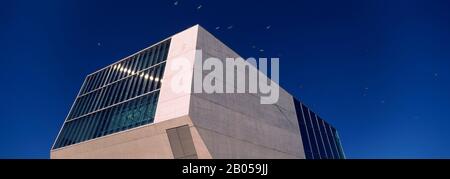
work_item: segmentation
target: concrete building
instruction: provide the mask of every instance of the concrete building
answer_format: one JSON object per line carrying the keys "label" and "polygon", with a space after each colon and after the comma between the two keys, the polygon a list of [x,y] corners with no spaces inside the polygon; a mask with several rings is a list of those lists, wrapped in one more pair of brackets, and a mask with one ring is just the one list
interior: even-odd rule
{"label": "concrete building", "polygon": [[[260,94],[219,94],[193,93],[192,88],[184,92],[174,92],[169,83],[177,78],[175,71],[169,68],[178,63],[177,59],[184,58],[193,64],[200,63],[194,59],[200,55],[204,58],[213,57],[221,59],[240,56],[200,26],[196,25],[87,76],[71,109],[51,149],[50,155],[51,159],[72,158],[122,158],[155,159],[266,159],[341,159],[345,157],[342,149],[337,131],[330,125],[287,92],[280,87],[279,98],[277,104],[260,104]],[[192,79],[194,72],[206,73],[194,65],[184,74],[190,84],[194,83]],[[198,54],[197,49],[202,49],[203,54]]]}

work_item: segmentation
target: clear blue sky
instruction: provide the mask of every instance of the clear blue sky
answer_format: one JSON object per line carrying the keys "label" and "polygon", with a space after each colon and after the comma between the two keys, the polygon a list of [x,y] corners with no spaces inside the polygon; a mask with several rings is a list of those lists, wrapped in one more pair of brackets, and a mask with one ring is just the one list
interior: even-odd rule
{"label": "clear blue sky", "polygon": [[120,2],[105,1],[59,0],[43,1],[3,0],[0,6],[0,100],[0,158],[48,158],[50,148],[86,75],[100,68],[135,52],[195,24],[200,24],[244,57],[262,57],[281,56],[281,85],[311,107],[315,111],[338,129],[348,158],[450,158],[450,34],[450,2],[445,0],[356,0],[352,1],[318,0],[300,1],[282,0],[272,1],[204,0],[142,1],[129,0]]}

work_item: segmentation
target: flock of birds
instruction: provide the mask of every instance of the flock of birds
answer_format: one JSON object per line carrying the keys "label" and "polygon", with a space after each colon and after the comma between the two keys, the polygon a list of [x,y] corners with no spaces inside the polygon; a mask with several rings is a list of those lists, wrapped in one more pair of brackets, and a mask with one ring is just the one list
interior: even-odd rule
{"label": "flock of birds", "polygon": [[[234,27],[234,25],[229,25],[224,28],[224,29],[228,30],[232,30]],[[202,3],[201,5],[200,3],[196,8],[196,10],[201,10],[203,7]],[[264,27],[266,31],[267,30],[268,30],[272,28],[272,25],[268,25]],[[180,4],[179,1],[175,1],[173,4],[174,6],[178,6]],[[221,30],[222,28],[221,26],[217,26],[216,25],[215,30]],[[266,50],[262,49],[257,50],[260,52],[264,52]],[[252,45],[253,50],[258,48],[254,45]]]}

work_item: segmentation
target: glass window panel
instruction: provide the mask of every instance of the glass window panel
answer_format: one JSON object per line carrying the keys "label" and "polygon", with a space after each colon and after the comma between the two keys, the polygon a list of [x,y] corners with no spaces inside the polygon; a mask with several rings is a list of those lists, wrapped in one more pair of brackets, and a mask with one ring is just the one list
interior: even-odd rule
{"label": "glass window panel", "polygon": [[122,80],[118,82],[118,87],[117,91],[118,90],[114,98],[114,100],[113,104],[117,104],[120,100],[120,96],[121,96],[123,92],[124,84],[125,80]]}
{"label": "glass window panel", "polygon": [[118,80],[120,76],[120,72],[121,74],[120,70],[122,66],[122,64],[121,63],[117,63],[112,66],[113,72],[111,78],[111,83],[112,83]]}
{"label": "glass window panel", "polygon": [[106,115],[102,112],[100,112],[98,118],[99,122],[95,132],[95,138],[100,137],[101,137],[102,129],[103,126],[105,121],[104,119],[104,115]]}
{"label": "glass window panel", "polygon": [[160,49],[160,53],[158,59],[159,57],[158,63],[162,62],[164,59],[165,50],[166,46],[163,44],[162,44]]}
{"label": "glass window panel", "polygon": [[143,95],[142,94],[141,92],[143,80],[144,78],[142,74],[144,73],[140,73],[138,74],[137,75],[137,81],[135,91],[134,90],[135,96]]}
{"label": "glass window panel", "polygon": [[161,62],[165,60],[164,58],[165,52],[166,51],[165,48],[166,48],[165,44],[162,44],[161,46],[161,50],[160,57],[158,58],[160,58],[159,62]]}
{"label": "glass window panel", "polygon": [[86,113],[86,111],[90,110],[90,109],[92,105],[95,101],[97,96],[98,91],[95,91],[91,93],[86,96],[87,97],[86,102],[83,106],[82,111],[81,109],[80,114],[76,115],[78,116],[76,117],[81,116]]}
{"label": "glass window panel", "polygon": [[335,147],[335,142],[334,144],[333,136],[330,129],[330,125],[328,123],[324,122],[325,126],[325,131],[326,129],[328,139],[330,146],[330,150],[332,154],[334,159],[339,159],[339,157],[337,153],[337,151]]}
{"label": "glass window panel", "polygon": [[98,81],[97,82],[94,90],[99,88],[101,86],[102,80],[104,76],[104,71],[100,71],[98,75]]}
{"label": "glass window panel", "polygon": [[84,102],[83,102],[81,110],[79,112],[76,117],[78,117],[84,114],[87,109],[92,105],[92,101],[96,92],[91,92],[93,93],[88,93],[90,94],[86,95]]}
{"label": "glass window panel", "polygon": [[334,149],[335,153],[336,153],[338,158],[342,158],[341,157],[339,153],[338,146],[336,145],[338,145],[336,141],[336,139],[334,135],[334,133],[331,126],[330,125],[330,129],[329,129],[331,133],[331,138],[332,136],[334,147],[333,145]]}
{"label": "glass window panel", "polygon": [[135,76],[132,76],[131,79],[131,85],[129,89],[129,95],[127,99],[131,99],[131,98],[135,97],[135,96],[134,92],[138,76],[137,78],[136,74]]}
{"label": "glass window panel", "polygon": [[97,128],[99,121],[97,117],[99,113],[95,113],[90,116],[90,120],[93,120],[93,124],[91,128],[91,130],[88,135],[88,139],[93,139],[95,134],[95,132]]}
{"label": "glass window panel", "polygon": [[161,65],[157,65],[159,66],[155,68],[157,69],[155,69],[156,71],[154,75],[154,78],[153,83],[154,83],[152,87],[151,91],[158,89],[159,83],[159,77],[161,70]]}
{"label": "glass window panel", "polygon": [[87,113],[91,111],[97,111],[95,110],[99,109],[99,105],[101,101],[103,95],[105,91],[104,92],[104,88],[101,89],[96,92],[98,92],[96,96],[96,98],[93,104],[92,103],[92,108],[91,108],[87,111],[85,112]]}
{"label": "glass window panel", "polygon": [[83,95],[82,103],[81,101],[80,106],[76,114],[76,115],[73,116],[73,118],[75,118],[79,116],[83,113],[84,109],[87,108],[92,97],[92,94],[94,93],[89,93],[91,94],[88,94],[84,96]]}
{"label": "glass window panel", "polygon": [[129,63],[127,70],[128,69],[129,70],[127,74],[127,76],[130,76],[131,75],[133,71],[134,61],[134,56],[133,56],[128,59]]}
{"label": "glass window panel", "polygon": [[110,81],[111,83],[116,81],[117,79],[118,74],[119,70],[120,70],[119,65],[118,63],[114,64],[112,67],[113,69],[111,79]]}
{"label": "glass window panel", "polygon": [[111,69],[112,68],[109,67],[105,68],[106,73],[105,77],[101,86],[103,87],[104,86],[108,84],[109,84],[108,80],[110,76],[111,70]]}
{"label": "glass window panel", "polygon": [[116,84],[113,84],[109,86],[110,90],[110,91],[108,95],[105,103],[104,106],[107,107],[111,105],[111,101],[115,92],[116,88]]}
{"label": "glass window panel", "polygon": [[298,120],[300,133],[302,140],[303,145],[306,159],[312,159],[311,145],[309,139],[308,131],[306,127],[306,124],[303,113],[302,111],[300,102],[294,98],[294,105],[295,107]]}
{"label": "glass window panel", "polygon": [[144,77],[147,76],[148,78],[149,74],[148,76],[148,70],[144,70],[146,71],[142,72],[142,79],[141,77],[142,82],[141,89],[140,88],[141,94],[147,93],[146,92],[146,88],[145,88],[148,83],[148,80]]}
{"label": "glass window panel", "polygon": [[71,122],[70,131],[70,135],[68,137],[66,145],[71,145],[73,142],[73,137],[75,136],[76,132],[76,126],[77,128],[76,124],[78,124],[74,121]]}
{"label": "glass window panel", "polygon": [[87,93],[91,91],[92,91],[94,84],[95,86],[96,75],[95,74],[91,75],[92,79],[91,77],[91,82],[87,91],[85,92]]}
{"label": "glass window panel", "polygon": [[149,60],[148,63],[147,67],[149,67],[153,66],[154,63],[155,65],[156,57],[156,49],[154,46],[151,50],[151,55]]}
{"label": "glass window panel", "polygon": [[154,77],[156,73],[156,69],[154,68],[153,67],[149,74],[149,76],[148,83],[149,81],[147,92],[153,91],[152,90],[154,87]]}
{"label": "glass window panel", "polygon": [[77,130],[79,126],[78,127],[78,122],[75,120],[70,122],[74,123],[73,124],[71,134],[69,139],[69,143],[66,145],[70,145],[74,143],[74,139],[76,136],[78,131]]}
{"label": "glass window panel", "polygon": [[306,123],[306,126],[308,130],[308,136],[310,137],[309,139],[311,143],[311,150],[314,159],[320,159],[320,156],[318,147],[316,139],[314,130],[309,112],[309,110],[306,106],[302,105],[302,111],[304,115]]}
{"label": "glass window panel", "polygon": [[137,101],[135,100],[128,102],[129,104],[128,103],[128,108],[125,115],[124,127],[127,128],[133,123],[133,115],[134,103]]}
{"label": "glass window panel", "polygon": [[316,138],[317,143],[318,145],[321,158],[322,159],[326,159],[327,157],[324,147],[324,143],[323,143],[320,129],[318,125],[318,122],[315,113],[310,110],[310,114],[313,125],[314,130]]}
{"label": "glass window panel", "polygon": [[144,94],[145,92],[145,85],[147,84],[147,80],[145,78],[146,73],[147,75],[147,70],[146,70],[142,72],[141,71],[140,78],[140,82],[141,80],[140,85],[139,94]]}
{"label": "glass window panel", "polygon": [[114,83],[111,88],[112,88],[112,91],[109,99],[108,100],[107,106],[110,106],[114,104],[114,99],[118,92],[118,89],[120,84],[118,83]]}
{"label": "glass window panel", "polygon": [[76,104],[74,109],[73,109],[72,113],[69,118],[70,119],[74,118],[76,116],[80,113],[80,111],[82,108],[86,100],[86,96],[82,96],[82,97],[77,98]]}
{"label": "glass window panel", "polygon": [[122,117],[122,113],[125,108],[125,105],[121,104],[117,109],[118,111],[116,113],[116,117],[115,119],[113,128],[114,132],[118,131],[120,129],[120,125]]}
{"label": "glass window panel", "polygon": [[117,101],[118,102],[123,101],[125,93],[126,88],[127,90],[128,79],[129,78],[123,80],[121,81],[122,83],[121,93],[120,91]]}
{"label": "glass window panel", "polygon": [[68,122],[64,125],[66,125],[64,130],[67,130],[64,136],[62,141],[61,142],[60,147],[62,147],[66,146],[69,142],[68,143],[69,139],[69,138],[72,133],[71,130],[72,132],[71,128],[72,130],[71,124],[72,123]]}
{"label": "glass window panel", "polygon": [[83,128],[83,120],[81,119],[76,119],[78,120],[74,120],[76,121],[74,122],[78,124],[78,128],[76,130],[76,134],[73,138],[74,143],[78,143],[79,142],[79,138],[82,132]]}
{"label": "glass window panel", "polygon": [[118,80],[122,79],[125,75],[126,71],[126,61],[127,60],[123,61],[119,64],[121,64],[120,68],[118,72],[119,72],[119,75],[117,80]]}
{"label": "glass window panel", "polygon": [[103,87],[104,86],[110,84],[108,82],[109,76],[110,78],[111,69],[112,68],[109,67],[105,68],[105,79],[104,77],[103,82],[101,86]]}
{"label": "glass window panel", "polygon": [[162,63],[160,68],[160,72],[158,76],[159,81],[158,81],[157,85],[158,84],[157,88],[159,88],[157,89],[161,88],[163,77],[166,63]]}
{"label": "glass window panel", "polygon": [[143,51],[140,56],[138,67],[139,72],[140,71],[143,70],[143,66],[145,59],[147,55],[147,50],[145,51]]}
{"label": "glass window panel", "polygon": [[125,82],[125,87],[124,89],[122,97],[121,95],[121,100],[119,101],[125,101],[127,99],[130,87],[132,82],[131,78],[127,78]]}
{"label": "glass window panel", "polygon": [[100,72],[97,72],[95,75],[95,80],[93,85],[91,91],[96,89],[100,81]]}
{"label": "glass window panel", "polygon": [[132,67],[131,68],[134,73],[138,72],[137,71],[138,62],[140,55],[141,54],[138,54],[132,57],[133,64],[132,62]]}
{"label": "glass window panel", "polygon": [[57,142],[56,142],[54,147],[57,148],[59,148],[60,147],[62,142],[65,138],[65,136],[67,133],[67,125],[68,124],[64,123],[60,133],[58,137]]}
{"label": "glass window panel", "polygon": [[85,93],[89,93],[87,92],[91,91],[93,84],[94,86],[95,79],[95,75],[90,75],[90,80],[89,84],[86,89]]}
{"label": "glass window panel", "polygon": [[154,105],[157,100],[157,96],[155,95],[151,95],[151,99],[149,104],[148,107],[147,116],[148,114],[148,120],[151,120],[153,123],[153,118],[155,114],[154,114],[156,110],[156,105]]}
{"label": "glass window panel", "polygon": [[141,69],[141,65],[140,67],[142,59],[144,55],[145,50],[144,52],[140,52],[140,53],[136,55],[135,64],[135,69],[134,67],[135,73],[138,73]]}
{"label": "glass window panel", "polygon": [[119,115],[119,117],[117,123],[117,127],[116,131],[121,131],[122,129],[122,127],[124,123],[127,111],[128,111],[128,107],[127,104],[129,103],[124,103],[122,104],[123,106],[121,112]]}
{"label": "glass window panel", "polygon": [[90,76],[86,77],[86,78],[82,88],[80,95],[85,93],[87,89],[86,89],[89,84],[90,80]]}
{"label": "glass window panel", "polygon": [[90,90],[94,90],[98,88],[96,87],[98,87],[101,80],[101,73],[99,72],[97,72],[96,76],[95,74],[96,78],[93,88]]}
{"label": "glass window panel", "polygon": [[112,65],[107,68],[108,70],[108,76],[106,80],[104,85],[106,85],[110,84],[114,74],[114,70],[115,71],[113,67],[115,66]]}
{"label": "glass window panel", "polygon": [[111,120],[110,115],[111,117],[111,108],[108,109],[104,111],[105,115],[105,119],[104,119],[105,121],[104,126],[106,126],[102,128],[102,136],[106,135],[107,133],[107,125],[108,127]]}
{"label": "glass window panel", "polygon": [[107,134],[113,133],[115,126],[115,125],[117,118],[117,114],[119,110],[120,109],[116,106],[114,107],[112,107],[111,115],[110,119],[111,117],[111,121],[107,127]]}
{"label": "glass window panel", "polygon": [[77,98],[75,106],[71,114],[68,119],[72,119],[74,116],[78,115],[79,112],[84,102],[85,98],[84,96],[82,97]]}
{"label": "glass window panel", "polygon": [[102,122],[103,120],[102,125],[100,129],[100,136],[103,136],[105,133],[104,132],[106,128],[106,126],[108,122],[108,114],[106,110],[104,112],[103,110],[102,120]]}
{"label": "glass window panel", "polygon": [[102,70],[101,73],[100,79],[99,83],[97,87],[98,88],[102,87],[106,78],[106,74],[107,75],[105,70]]}
{"label": "glass window panel", "polygon": [[85,116],[84,118],[83,116],[83,121],[84,119],[86,124],[85,126],[83,134],[81,137],[80,141],[86,141],[87,139],[87,134],[88,134],[90,130],[90,126],[92,121],[90,119],[89,121],[89,116]]}
{"label": "glass window panel", "polygon": [[133,89],[133,96],[136,97],[142,94],[139,93],[139,91],[142,79],[142,77],[137,74],[135,78],[135,83]]}
{"label": "glass window panel", "polygon": [[90,125],[89,130],[86,135],[86,140],[88,140],[92,139],[92,135],[95,130],[96,125],[97,121],[95,118],[95,115],[98,113],[93,113],[95,114],[92,114],[87,117],[91,124]]}
{"label": "glass window panel", "polygon": [[94,90],[96,87],[99,81],[99,73],[95,73],[97,74],[94,74],[94,78],[93,85],[91,87],[90,91]]}
{"label": "glass window panel", "polygon": [[80,132],[80,130],[82,127],[80,120],[74,120],[74,123],[76,127],[74,130],[74,136],[72,136],[72,143],[70,144],[73,144],[77,142],[77,138]]}
{"label": "glass window panel", "polygon": [[128,58],[126,61],[126,68],[127,70],[124,74],[126,75],[123,77],[128,77],[130,74],[132,70],[132,62],[133,62],[131,58]]}
{"label": "glass window panel", "polygon": [[130,89],[132,85],[133,81],[133,78],[127,78],[127,84],[126,82],[127,87],[125,89],[123,99],[120,101],[124,101],[128,99],[129,99],[129,95]]}
{"label": "glass window panel", "polygon": [[69,114],[67,119],[71,119],[74,115],[76,112],[80,102],[81,98],[77,98],[74,105],[73,106]]}
{"label": "glass window panel", "polygon": [[117,85],[116,89],[117,88],[112,100],[112,104],[116,104],[120,95],[122,91],[121,91],[122,89],[123,81],[119,81],[117,84]]}
{"label": "glass window panel", "polygon": [[155,65],[160,62],[160,57],[161,51],[160,53],[161,49],[161,45],[158,45],[155,53],[155,58],[153,66],[154,65]]}
{"label": "glass window panel", "polygon": [[84,116],[83,118],[78,119],[80,122],[80,126],[81,126],[79,130],[80,130],[78,135],[75,141],[77,142],[75,143],[82,142],[82,139],[86,130],[87,124],[87,119],[86,121]]}
{"label": "glass window panel", "polygon": [[327,158],[331,159],[333,158],[332,153],[330,147],[330,142],[329,144],[327,133],[326,133],[324,121],[318,116],[317,117],[321,133],[323,144],[324,142],[324,148],[327,155]]}
{"label": "glass window panel", "polygon": [[344,153],[342,149],[342,145],[340,140],[338,132],[337,133],[336,129],[332,128],[334,136],[337,146],[338,151],[341,158],[342,159],[346,158],[345,157]]}
{"label": "glass window panel", "polygon": [[100,106],[100,109],[102,109],[106,107],[106,104],[109,98],[110,98],[112,87],[110,84],[109,86],[105,87],[106,92],[102,100],[102,102]]}
{"label": "glass window panel", "polygon": [[170,38],[166,43],[166,47],[167,45],[164,57],[164,60],[167,60],[168,55],[170,47],[170,40],[171,42]]}
{"label": "glass window panel", "polygon": [[104,108],[108,106],[109,101],[111,98],[113,91],[114,87],[113,89],[114,85],[109,85],[107,88],[107,92],[104,98],[106,99],[103,100],[102,107],[103,108]]}
{"label": "glass window panel", "polygon": [[87,100],[86,96],[81,96],[83,97],[79,97],[77,102],[76,107],[73,112],[69,119],[73,119],[74,118],[80,114],[82,109],[84,106],[85,101]]}
{"label": "glass window panel", "polygon": [[153,69],[151,68],[147,70],[146,69],[144,76],[145,85],[143,87],[143,93],[145,93],[149,92],[150,87],[149,87],[151,84],[150,75],[151,77],[151,72]]}

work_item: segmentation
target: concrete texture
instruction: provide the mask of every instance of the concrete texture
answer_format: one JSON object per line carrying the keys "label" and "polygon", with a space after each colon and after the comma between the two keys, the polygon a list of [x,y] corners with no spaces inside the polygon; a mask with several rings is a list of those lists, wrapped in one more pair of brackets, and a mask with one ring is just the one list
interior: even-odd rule
{"label": "concrete texture", "polygon": [[[271,105],[260,104],[260,97],[262,94],[219,94],[193,93],[190,100],[190,110],[189,115],[192,120],[194,125],[199,131],[203,139],[213,158],[305,158],[297,119],[292,97],[285,90],[281,89],[278,103]],[[228,57],[240,57],[235,52],[222,43],[207,31],[200,27],[197,44],[197,48],[203,49],[203,60],[209,57],[215,57],[220,59],[224,59]],[[201,69],[194,69],[199,73]],[[229,81],[224,84],[229,86]],[[223,81],[218,80],[219,83],[223,83]]]}

